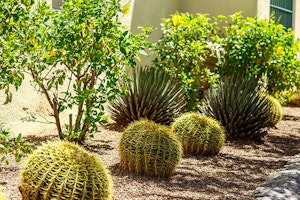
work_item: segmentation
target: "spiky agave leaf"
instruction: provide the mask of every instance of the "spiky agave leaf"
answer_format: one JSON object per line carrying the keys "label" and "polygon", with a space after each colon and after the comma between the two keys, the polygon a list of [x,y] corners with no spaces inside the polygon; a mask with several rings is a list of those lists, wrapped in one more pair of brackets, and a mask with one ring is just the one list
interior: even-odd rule
{"label": "spiky agave leaf", "polygon": [[142,118],[146,118],[160,124],[170,124],[172,120],[185,110],[186,104],[185,94],[175,81],[171,79],[167,73],[160,69],[147,66],[143,67],[137,67],[130,71],[129,75],[132,81],[128,83],[122,83],[121,86],[125,88],[128,92],[126,95],[118,97],[114,101],[110,103],[109,107],[112,119],[117,123],[125,126],[131,122]]}
{"label": "spiky agave leaf", "polygon": [[265,95],[261,95],[260,88],[255,80],[249,79],[241,75],[240,75],[226,79],[218,88],[214,88],[210,90],[201,110],[203,114],[210,116],[218,120],[225,127],[227,134],[227,138],[233,139],[237,138],[260,139],[266,134],[267,127],[269,127],[270,121],[270,113],[272,106]]}

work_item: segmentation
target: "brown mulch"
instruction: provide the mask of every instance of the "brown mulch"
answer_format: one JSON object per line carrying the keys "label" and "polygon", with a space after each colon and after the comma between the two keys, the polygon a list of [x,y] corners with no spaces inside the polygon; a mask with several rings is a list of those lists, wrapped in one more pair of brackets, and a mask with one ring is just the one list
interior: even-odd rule
{"label": "brown mulch", "polygon": [[[123,170],[118,166],[119,158],[118,159],[117,144],[121,133],[110,128],[119,128],[114,126],[106,127],[93,139],[87,140],[85,147],[96,154],[108,167],[111,172],[114,184],[114,199],[123,200],[137,200],[148,199],[146,200],[173,199],[183,200],[192,199],[238,199],[245,200],[250,199],[256,187],[267,179],[270,174],[278,171],[295,155],[300,153],[300,108],[283,108],[285,117],[276,127],[270,130],[262,142],[240,141],[226,143],[219,155],[210,157],[192,156],[185,156],[180,163],[174,174],[169,179],[150,177],[127,172]],[[23,162],[17,163],[11,159],[11,165],[0,164],[0,184],[4,187],[9,199],[21,199],[18,189],[20,168]],[[44,141],[57,139],[56,135],[46,136],[29,136],[27,138],[38,145]]]}

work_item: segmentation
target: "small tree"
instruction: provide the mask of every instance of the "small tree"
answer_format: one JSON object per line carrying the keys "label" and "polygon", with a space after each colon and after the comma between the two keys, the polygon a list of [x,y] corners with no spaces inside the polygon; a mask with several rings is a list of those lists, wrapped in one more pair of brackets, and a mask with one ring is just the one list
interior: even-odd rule
{"label": "small tree", "polygon": [[[92,135],[97,129],[98,125],[106,122],[104,115],[104,104],[109,100],[115,99],[116,94],[123,92],[116,86],[119,80],[127,78],[124,73],[124,68],[135,66],[139,51],[142,50],[147,43],[145,39],[150,33],[150,28],[143,29],[142,33],[135,35],[130,34],[126,27],[121,24],[120,19],[122,12],[122,8],[119,0],[65,0],[61,11],[54,11],[44,3],[37,3],[30,11],[30,17],[27,22],[21,25],[24,36],[22,46],[26,53],[14,62],[19,62],[24,63],[28,72],[33,79],[33,86],[46,97],[51,109],[60,138],[82,143],[87,135]],[[69,122],[64,127],[60,117],[62,112],[69,109],[76,110],[76,114],[74,114],[74,121],[71,113]]]}

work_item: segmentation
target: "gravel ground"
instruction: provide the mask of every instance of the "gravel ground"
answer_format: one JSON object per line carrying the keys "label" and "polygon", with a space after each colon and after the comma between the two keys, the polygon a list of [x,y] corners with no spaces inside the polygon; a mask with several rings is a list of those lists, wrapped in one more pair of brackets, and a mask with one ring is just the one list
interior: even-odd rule
{"label": "gravel ground", "polygon": [[[85,147],[97,155],[108,167],[111,172],[114,185],[114,199],[119,200],[152,200],[174,199],[178,200],[199,199],[228,199],[232,200],[236,199],[243,200],[253,199],[252,195],[257,187],[266,181],[271,174],[278,172],[296,155],[300,153],[300,108],[284,108],[283,110],[285,115],[284,120],[278,124],[276,128],[269,130],[268,134],[262,142],[242,141],[226,142],[220,153],[216,156],[207,157],[195,156],[185,156],[180,163],[174,174],[169,179],[149,177],[128,172],[121,169],[118,164],[119,160],[117,146],[121,133],[108,127],[103,127],[101,132],[93,139],[89,140],[85,143]],[[9,199],[17,200],[21,198],[18,190],[20,169],[23,161],[16,163],[11,159],[11,165],[0,164],[0,185],[2,185]],[[58,139],[55,133],[48,135],[42,134],[38,135],[28,135],[27,138],[38,145],[42,142]]]}

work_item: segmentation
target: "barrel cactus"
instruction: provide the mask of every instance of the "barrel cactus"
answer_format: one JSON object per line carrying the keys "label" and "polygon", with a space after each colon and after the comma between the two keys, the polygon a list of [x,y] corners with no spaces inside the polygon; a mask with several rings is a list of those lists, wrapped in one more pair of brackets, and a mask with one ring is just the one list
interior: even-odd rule
{"label": "barrel cactus", "polygon": [[207,117],[197,113],[185,113],[174,121],[172,125],[172,130],[177,136],[182,143],[183,149],[186,154],[202,155],[214,155],[219,153],[224,144],[225,140],[225,135],[223,127],[221,126],[219,122],[209,117]]}
{"label": "barrel cactus", "polygon": [[281,105],[278,100],[271,96],[272,95],[268,95],[266,96],[267,98],[270,102],[272,106],[270,113],[270,126],[273,127],[282,120],[282,109]]}
{"label": "barrel cactus", "polygon": [[126,170],[138,173],[162,177],[167,177],[171,175],[180,161],[182,154],[182,147],[180,143],[175,136],[171,131],[170,127],[154,123],[155,122],[145,119],[141,119],[130,124],[124,131],[119,144],[120,164],[121,167]]}
{"label": "barrel cactus", "polygon": [[105,167],[98,159],[98,158],[83,148],[73,143],[65,141],[56,141],[44,144],[32,153],[28,158],[21,171],[21,183],[19,188],[22,194],[23,200],[52,199],[71,199],[102,200],[111,199],[112,195],[112,180],[109,172]]}

